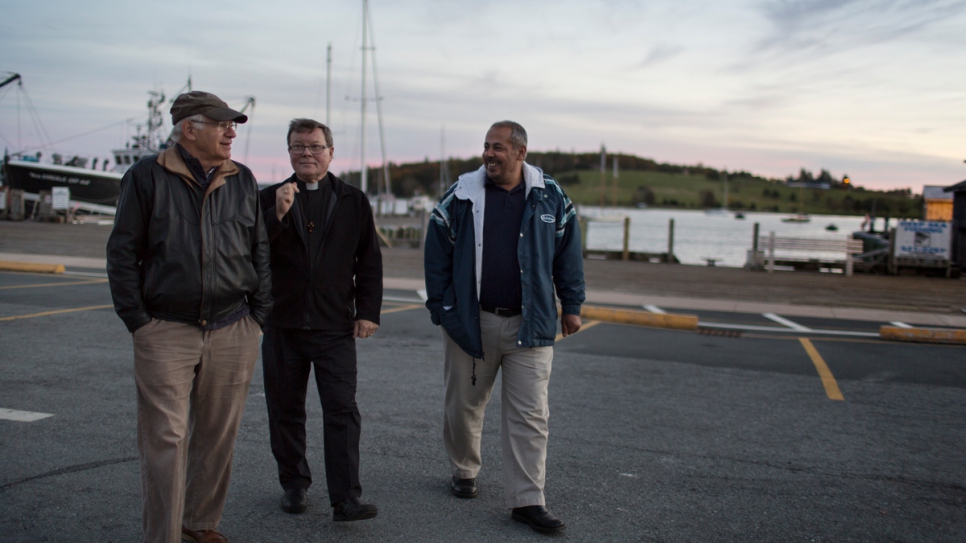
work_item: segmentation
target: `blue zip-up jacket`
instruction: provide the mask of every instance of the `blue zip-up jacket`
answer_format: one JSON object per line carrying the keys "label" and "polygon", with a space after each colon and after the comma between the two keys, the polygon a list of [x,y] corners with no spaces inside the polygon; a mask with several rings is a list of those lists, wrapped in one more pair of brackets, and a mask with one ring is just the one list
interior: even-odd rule
{"label": "blue zip-up jacket", "polygon": [[[580,229],[573,205],[560,186],[540,169],[523,163],[527,205],[521,222],[518,258],[521,269],[522,304],[522,322],[517,335],[517,345],[523,347],[552,346],[556,336],[557,309],[554,294],[560,299],[563,314],[579,315],[585,296]],[[427,299],[426,304],[434,324],[443,326],[450,338],[472,357],[482,359],[483,355],[479,316],[479,294],[483,248],[483,219],[485,211],[485,168],[462,175],[445,194],[433,210],[427,233],[424,260]]]}

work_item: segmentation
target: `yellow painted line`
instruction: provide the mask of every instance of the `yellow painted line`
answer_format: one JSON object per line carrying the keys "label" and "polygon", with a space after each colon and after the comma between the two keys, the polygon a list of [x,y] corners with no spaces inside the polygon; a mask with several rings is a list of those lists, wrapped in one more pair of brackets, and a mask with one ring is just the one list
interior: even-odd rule
{"label": "yellow painted line", "polygon": [[932,343],[955,344],[966,344],[966,330],[962,329],[915,328],[903,328],[885,325],[880,327],[879,335],[881,339],[900,341]]}
{"label": "yellow painted line", "polygon": [[695,331],[698,327],[698,317],[693,315],[673,314],[660,314],[641,311],[591,306],[583,306],[581,310],[581,317],[590,320],[598,320],[607,322],[652,327]]}
{"label": "yellow painted line", "polygon": [[52,264],[32,263],[5,261],[0,261],[0,270],[5,271],[30,272],[49,273],[54,273],[61,274],[65,272],[65,267],[61,264]]}
{"label": "yellow painted line", "polygon": [[[575,333],[580,333],[601,323],[601,321],[596,321],[592,320],[582,324],[581,328]],[[555,341],[560,341],[565,338],[561,333],[556,336]]]}
{"label": "yellow painted line", "polygon": [[386,310],[382,310],[380,314],[382,315],[397,312],[406,311],[418,308],[422,308],[426,307],[422,304],[413,304],[407,305]]}
{"label": "yellow painted line", "polygon": [[808,354],[816,368],[820,376],[828,398],[831,400],[845,400],[839,388],[835,379],[824,360],[812,344],[808,338],[799,338],[800,342]]}
{"label": "yellow painted line", "polygon": [[59,314],[83,311],[95,310],[113,308],[113,305],[101,305],[99,306],[93,306],[78,308],[59,310],[49,311],[38,313],[18,316],[4,317],[0,317],[0,321],[8,321],[54,315]]}
{"label": "yellow painted line", "polygon": [[104,283],[108,281],[107,279],[96,279],[94,280],[70,281],[51,283],[45,283],[21,285],[16,285],[0,287],[0,290],[19,289],[32,288],[47,287],[68,286]]}

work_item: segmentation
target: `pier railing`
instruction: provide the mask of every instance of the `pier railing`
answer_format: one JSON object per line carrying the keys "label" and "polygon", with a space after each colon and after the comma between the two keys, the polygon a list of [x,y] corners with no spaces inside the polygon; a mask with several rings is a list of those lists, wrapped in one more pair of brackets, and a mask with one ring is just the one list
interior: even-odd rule
{"label": "pier railing", "polygon": [[[583,258],[594,259],[654,262],[679,264],[680,262],[674,254],[674,219],[669,219],[668,236],[668,252],[646,252],[629,250],[630,234],[630,217],[626,216],[611,218],[603,218],[581,215],[579,219],[581,227]],[[588,249],[587,244],[588,227],[594,222],[605,223],[614,223],[619,222],[623,223],[622,250],[596,249]]]}
{"label": "pier railing", "polygon": [[[802,269],[839,268],[844,270],[846,276],[852,276],[856,255],[863,253],[863,245],[861,240],[849,239],[834,239],[779,237],[772,230],[767,237],[760,237],[758,246],[765,251],[767,264],[766,269],[771,274],[777,265]],[[776,252],[789,253],[811,253],[807,256],[776,256]],[[843,258],[815,257],[816,253],[841,254]]]}

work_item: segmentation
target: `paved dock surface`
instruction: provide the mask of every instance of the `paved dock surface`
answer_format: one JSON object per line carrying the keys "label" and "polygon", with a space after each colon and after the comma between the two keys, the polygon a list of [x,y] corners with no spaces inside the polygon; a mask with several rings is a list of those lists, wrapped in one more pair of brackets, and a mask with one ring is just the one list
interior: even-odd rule
{"label": "paved dock surface", "polygon": [[[966,347],[893,343],[877,340],[872,333],[891,317],[956,318],[963,282],[941,279],[773,274],[718,268],[587,261],[588,289],[616,305],[633,305],[644,300],[705,304],[692,310],[707,325],[703,333],[641,328],[587,320],[581,332],[557,343],[550,392],[551,419],[547,485],[548,506],[569,525],[559,541],[717,542],[966,541]],[[114,313],[102,266],[107,227],[0,223],[0,253],[71,257],[70,275],[0,273],[0,542],[127,542],[140,540],[139,476],[135,435],[135,393],[130,336]],[[448,467],[441,441],[442,343],[419,297],[422,255],[412,249],[385,250],[387,283],[381,328],[372,339],[359,341],[359,403],[363,418],[362,461],[363,496],[381,508],[376,520],[332,524],[322,467],[321,408],[311,386],[308,404],[309,458],[316,477],[306,514],[290,516],[277,507],[281,492],[269,446],[261,367],[257,367],[236,448],[232,484],[221,529],[233,542],[326,541],[472,542],[539,541],[545,538],[511,519],[503,504],[499,441],[499,390],[495,392],[485,420],[480,498],[460,501],[447,492]],[[850,287],[824,305],[810,293],[809,283],[830,289],[855,280],[905,293],[874,305],[851,306]],[[795,308],[827,309],[860,318],[791,315]],[[751,300],[711,295],[714,284],[760,297]],[[739,303],[757,304],[774,312],[735,311]]]}
{"label": "paved dock surface", "polygon": [[[737,268],[658,264],[635,262],[584,260],[587,290],[690,299],[720,300],[733,303],[760,302],[777,304],[919,312],[960,316],[966,306],[966,281],[932,277],[856,275],[848,278],[838,274],[810,272],[754,272]],[[0,221],[0,253],[22,253],[105,259],[105,249],[111,225],[74,225],[28,222]],[[385,278],[423,279],[422,252],[415,248],[383,249]]]}

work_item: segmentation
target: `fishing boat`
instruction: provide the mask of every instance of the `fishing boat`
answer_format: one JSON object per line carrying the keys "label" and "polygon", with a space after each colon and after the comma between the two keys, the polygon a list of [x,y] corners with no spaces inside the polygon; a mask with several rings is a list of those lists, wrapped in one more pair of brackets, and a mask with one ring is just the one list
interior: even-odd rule
{"label": "fishing boat", "polygon": [[[139,126],[136,133],[124,148],[112,150],[110,158],[91,160],[85,156],[51,152],[46,156],[41,152],[5,152],[0,169],[3,185],[12,189],[23,190],[24,216],[31,216],[35,203],[39,201],[41,191],[49,192],[55,187],[66,187],[70,189],[70,206],[72,210],[100,214],[114,215],[122,178],[125,171],[142,158],[159,153],[171,144],[165,131],[161,107],[167,102],[163,92],[149,90],[148,115],[146,130]],[[16,82],[21,83],[20,74],[14,74],[0,83],[0,87]],[[242,111],[254,106],[254,98],[249,98]],[[190,78],[185,88],[191,90]]]}
{"label": "fishing boat", "polygon": [[[30,215],[42,191],[50,191],[56,187],[67,187],[70,191],[70,205],[72,209],[94,213],[113,215],[119,193],[121,179],[125,171],[144,156],[157,153],[165,147],[165,139],[161,135],[163,119],[160,107],[165,101],[163,93],[152,91],[148,104],[149,114],[146,133],[140,131],[124,148],[112,151],[113,165],[108,157],[99,163],[99,158],[90,159],[81,155],[68,155],[58,152],[50,152],[49,157],[40,152],[19,151],[11,153],[5,151],[2,166],[3,183],[9,188],[22,190],[26,217]],[[0,83],[0,87],[16,82],[22,85],[20,74],[14,74]]]}

